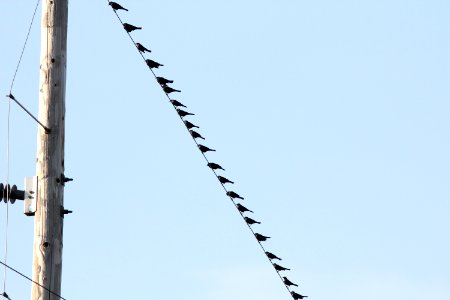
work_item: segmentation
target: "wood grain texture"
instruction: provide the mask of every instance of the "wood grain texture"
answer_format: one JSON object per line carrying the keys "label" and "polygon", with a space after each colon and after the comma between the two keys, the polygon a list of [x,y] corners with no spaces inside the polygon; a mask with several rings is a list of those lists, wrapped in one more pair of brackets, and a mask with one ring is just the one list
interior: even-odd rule
{"label": "wood grain texture", "polygon": [[[38,187],[37,210],[35,214],[35,221],[33,259],[33,279],[60,296],[61,291],[63,219],[61,215],[61,209],[64,203],[63,199],[64,187],[60,177],[64,172],[65,93],[66,85],[66,67],[68,4],[68,0],[44,0],[42,6],[40,75],[39,92],[39,120],[52,131],[48,135],[43,128],[38,127],[36,172],[38,177]],[[60,298],[32,283],[32,300],[55,300]]]}

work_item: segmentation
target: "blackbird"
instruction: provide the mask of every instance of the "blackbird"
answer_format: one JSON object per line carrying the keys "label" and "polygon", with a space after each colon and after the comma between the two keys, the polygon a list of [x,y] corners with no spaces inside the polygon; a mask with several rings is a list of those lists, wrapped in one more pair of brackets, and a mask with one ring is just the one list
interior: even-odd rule
{"label": "blackbird", "polygon": [[112,8],[112,9],[116,11],[117,10],[123,10],[127,11],[129,10],[123,7],[119,4],[115,2],[110,1],[109,4]]}
{"label": "blackbird", "polygon": [[207,164],[207,166],[214,170],[219,169],[223,170],[224,171],[226,170],[218,164],[216,163],[211,162]]}
{"label": "blackbird", "polygon": [[225,194],[228,196],[232,198],[238,198],[243,200],[245,199],[233,191],[229,191]]}
{"label": "blackbird", "polygon": [[126,23],[124,23],[123,26],[125,30],[129,33],[135,30],[141,30],[142,28],[143,27],[139,27]]}
{"label": "blackbird", "polygon": [[192,113],[190,113],[183,110],[177,108],[176,111],[177,109],[178,114],[182,117],[189,115],[195,115]]}
{"label": "blackbird", "polygon": [[138,50],[143,53],[147,52],[151,52],[152,51],[148,49],[141,44],[139,43],[137,43],[135,44]]}
{"label": "blackbird", "polygon": [[164,66],[164,65],[150,59],[146,59],[146,61],[145,59],[146,63],[149,67],[150,68],[159,68],[160,66]]}
{"label": "blackbird", "polygon": [[262,235],[258,233],[255,233],[255,236],[257,240],[261,242],[261,241],[265,241],[270,238],[270,237]]}
{"label": "blackbird", "polygon": [[204,153],[210,151],[216,151],[216,150],[209,148],[208,147],[201,144],[199,144],[198,147],[202,153]]}
{"label": "blackbird", "polygon": [[217,176],[217,177],[222,184],[229,183],[234,184],[234,182],[226,178],[221,176]]}

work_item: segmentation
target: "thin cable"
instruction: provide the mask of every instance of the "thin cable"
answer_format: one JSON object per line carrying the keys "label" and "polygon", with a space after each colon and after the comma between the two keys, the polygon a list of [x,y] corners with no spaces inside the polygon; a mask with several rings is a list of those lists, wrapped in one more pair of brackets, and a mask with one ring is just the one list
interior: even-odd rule
{"label": "thin cable", "polygon": [[25,275],[17,270],[11,267],[5,263],[1,261],[0,260],[0,264],[4,266],[8,269],[14,272],[31,282],[41,287],[53,295],[60,298],[60,299],[67,300],[67,299],[56,293],[52,291],[46,287],[35,281],[29,277]]}
{"label": "thin cable", "polygon": [[15,70],[11,84],[10,89],[10,93],[11,93],[18,70],[24,53],[28,40],[31,30],[35,17],[39,4],[40,0],[37,0],[37,1],[32,17],[27,34],[23,47],[21,52],[20,57]]}
{"label": "thin cable", "polygon": [[[266,250],[260,241],[256,239],[255,233],[251,226],[246,222],[244,214],[237,209],[236,203],[232,197],[228,196],[245,223],[250,230],[254,237],[257,242],[264,253],[264,254],[272,266],[274,267],[272,262],[266,254]],[[149,69],[155,78],[155,79],[162,89],[163,92],[170,101],[170,97],[168,93],[164,91],[163,86],[157,81],[157,76],[151,67]],[[275,271],[285,287],[290,294],[291,291],[288,285],[286,285],[280,272],[274,268]],[[228,191],[224,184],[218,179],[218,175],[214,169],[210,168],[210,169],[218,180],[223,189],[227,193]],[[123,22],[118,14],[116,10],[113,9],[114,12],[123,28]],[[185,126],[186,129],[190,134],[192,139],[198,148],[199,144],[195,138],[191,135],[188,128]],[[129,32],[125,31],[133,43],[136,50],[136,43]],[[179,117],[184,125],[184,119],[178,113],[174,104],[173,107]],[[200,151],[206,162],[210,163],[204,152]],[[138,52],[143,59],[146,64],[145,56],[138,49]],[[109,4],[109,2],[111,1],[107,0]]]}
{"label": "thin cable", "polygon": [[[6,171],[6,202],[5,235],[5,247],[4,260],[7,264],[8,252],[8,235],[9,219],[10,185],[9,186],[10,172],[10,124],[11,106],[11,102],[9,99],[8,104],[7,124],[7,128],[6,163],[7,164]],[[7,276],[6,267],[4,269],[3,291],[5,294],[6,290]]]}

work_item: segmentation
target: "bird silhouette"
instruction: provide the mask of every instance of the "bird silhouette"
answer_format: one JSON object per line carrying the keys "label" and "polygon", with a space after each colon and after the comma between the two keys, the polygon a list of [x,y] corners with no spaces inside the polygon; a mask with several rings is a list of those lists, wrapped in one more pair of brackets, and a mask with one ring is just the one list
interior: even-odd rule
{"label": "bird silhouette", "polygon": [[176,107],[183,107],[188,108],[180,102],[174,99],[171,99],[170,102]]}
{"label": "bird silhouette", "polygon": [[226,170],[218,164],[216,163],[211,162],[207,164],[207,166],[214,170],[219,169],[223,170],[224,171]]}
{"label": "bird silhouette", "polygon": [[156,77],[157,80],[160,85],[165,86],[169,83],[173,83],[174,82],[173,80],[169,80],[163,77]]}
{"label": "bird silhouette", "polygon": [[256,221],[253,219],[248,217],[244,217],[244,219],[246,222],[246,223],[250,225],[255,224],[261,224],[261,222]]}
{"label": "bird silhouette", "polygon": [[193,130],[189,130],[189,131],[191,135],[194,139],[197,138],[199,138],[205,140],[205,138],[203,137],[197,132]]}
{"label": "bird silhouette", "polygon": [[307,297],[309,296],[304,296],[293,291],[291,291],[291,296],[292,294],[293,299],[297,300],[298,299],[302,299]]}
{"label": "bird silhouette", "polygon": [[159,68],[160,66],[164,66],[164,65],[150,59],[146,59],[146,61],[145,59],[146,63],[149,67],[150,68]]}
{"label": "bird silhouette", "polygon": [[274,268],[278,271],[282,271],[291,270],[287,268],[286,268],[275,263],[273,263]]}
{"label": "bird silhouette", "polygon": [[238,198],[243,200],[245,199],[233,191],[229,191],[225,194],[228,196],[232,198]]}
{"label": "bird silhouette", "polygon": [[129,33],[135,30],[141,30],[142,28],[143,27],[139,27],[126,23],[124,23],[123,26],[125,30]]}
{"label": "bird silhouette", "polygon": [[116,11],[119,10],[123,10],[127,11],[129,10],[123,7],[119,4],[115,2],[110,1],[109,4],[112,8],[112,9]]}
{"label": "bird silhouette", "polygon": [[272,260],[273,260],[277,259],[281,261],[282,259],[278,257],[274,254],[270,252],[267,251],[265,252],[268,258]]}
{"label": "bird silhouette", "polygon": [[237,203],[236,206],[239,211],[243,213],[248,211],[249,212],[253,213],[254,212],[250,210],[244,206],[239,203]]}
{"label": "bird silhouette", "polygon": [[168,94],[174,92],[181,92],[181,90],[178,90],[170,87],[166,85],[162,85],[163,87],[164,92]]}
{"label": "bird silhouette", "polygon": [[270,237],[262,235],[258,233],[255,233],[255,236],[257,240],[261,242],[261,241],[265,241],[270,238]]}
{"label": "bird silhouette", "polygon": [[290,281],[287,277],[283,277],[283,283],[284,281],[285,285],[290,286],[292,285],[298,287],[298,285]]}
{"label": "bird silhouette", "polygon": [[198,144],[198,147],[202,153],[204,153],[210,151],[216,151],[216,150],[209,148],[208,147],[201,144]]}
{"label": "bird silhouette", "polygon": [[190,113],[183,110],[177,108],[176,111],[177,109],[178,114],[182,117],[184,117],[188,115],[195,115],[192,113]]}
{"label": "bird silhouette", "polygon": [[[197,126],[190,122],[186,120],[184,122],[185,126],[189,129],[194,128],[199,128],[199,126]],[[180,106],[182,105],[178,105],[174,104],[176,106]],[[179,103],[178,100],[177,103]],[[175,99],[174,101],[176,101]]]}
{"label": "bird silhouette", "polygon": [[217,177],[222,184],[229,183],[234,184],[234,182],[226,178],[221,176],[217,176]]}
{"label": "bird silhouette", "polygon": [[135,44],[138,50],[143,53],[147,52],[151,52],[152,51],[148,49],[141,44],[137,42],[136,44]]}

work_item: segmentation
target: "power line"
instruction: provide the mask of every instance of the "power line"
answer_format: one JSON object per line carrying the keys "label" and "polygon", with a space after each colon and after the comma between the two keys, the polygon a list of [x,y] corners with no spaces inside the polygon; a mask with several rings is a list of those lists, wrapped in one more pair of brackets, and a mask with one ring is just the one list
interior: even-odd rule
{"label": "power line", "polygon": [[[10,187],[9,183],[10,173],[10,125],[11,105],[11,101],[8,101],[7,127],[6,162],[7,163],[6,172],[6,207],[5,230],[5,247],[4,260],[6,264],[8,255],[8,237],[9,217]],[[7,277],[6,267],[4,268],[3,289],[3,293],[6,293],[6,289]]]}
{"label": "power line", "polygon": [[[10,126],[11,104],[11,99],[15,100],[11,94],[14,84],[22,59],[29,37],[35,17],[39,4],[40,0],[37,0],[32,16],[27,33],[24,44],[21,51],[18,62],[11,81],[10,90],[9,95],[11,96],[8,102],[7,127],[7,147],[6,151],[7,167],[7,177],[6,179],[7,189],[9,189],[10,155]],[[9,199],[5,199],[7,200],[6,210],[5,227],[5,252],[4,257],[5,263],[7,262],[8,250],[8,236],[9,214]],[[6,266],[4,270],[3,290],[5,295],[7,277],[6,270]],[[9,191],[7,191],[7,195],[9,195]],[[23,105],[18,104],[23,108]]]}
{"label": "power line", "polygon": [[43,127],[46,132],[46,133],[50,133],[51,130],[40,122],[36,117],[32,114],[13,96],[12,92],[15,81],[23,56],[29,37],[35,17],[40,1],[41,0],[37,0],[33,13],[29,26],[28,30],[23,47],[22,48],[16,68],[12,79],[11,82],[9,94],[5,96],[8,97],[12,100],[13,100],[31,117],[41,126]]}
{"label": "power line", "polygon": [[[276,269],[271,260],[268,256],[266,250],[259,239],[257,237],[255,232],[251,226],[247,221],[242,211],[239,210],[233,197],[229,196],[230,200],[238,211],[244,221],[251,232],[270,263],[276,272],[285,287],[291,296],[295,298],[293,292],[295,295],[299,295],[290,290],[290,286],[280,273],[280,271]],[[148,65],[147,61],[142,51],[138,49],[137,45],[130,33],[134,29],[142,29],[131,25],[131,26],[136,28],[129,30],[123,25],[126,24],[130,27],[130,25],[123,22],[117,12],[118,8],[114,8],[112,5],[114,12],[122,26],[124,27],[130,39],[133,43],[138,52],[143,59],[146,64]],[[165,88],[167,86],[159,81],[157,76],[150,65],[149,68],[155,79],[162,89],[162,90],[166,96],[172,104],[175,110],[183,123],[186,125],[185,121],[174,103],[172,103],[169,94]],[[199,148],[201,153],[208,165],[211,163],[205,154],[206,151],[202,151],[200,148],[201,144],[199,144],[188,128],[188,126],[185,126],[192,138],[198,149]],[[218,175],[214,169],[210,167],[211,171],[212,171],[227,195],[230,191],[226,188],[225,183],[221,182]],[[108,4],[112,3],[117,4],[108,0]],[[120,9],[123,9],[120,5],[119,4]],[[124,10],[129,11],[125,9]]]}
{"label": "power line", "polygon": [[16,76],[25,50],[28,40],[31,30],[34,20],[40,1],[41,0],[37,0],[35,7],[29,26],[25,41],[20,55],[19,60],[16,67],[11,84],[10,89],[10,94],[12,91],[13,87]]}
{"label": "power line", "polygon": [[11,267],[5,263],[1,261],[0,260],[0,264],[4,266],[6,268],[14,272],[31,282],[39,286],[44,289],[48,292],[57,297],[58,297],[63,300],[67,300],[67,299],[57,294],[46,287],[37,282],[33,280],[29,277],[25,275],[17,270]]}

